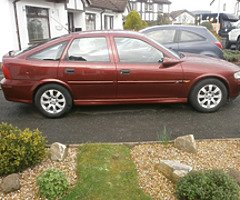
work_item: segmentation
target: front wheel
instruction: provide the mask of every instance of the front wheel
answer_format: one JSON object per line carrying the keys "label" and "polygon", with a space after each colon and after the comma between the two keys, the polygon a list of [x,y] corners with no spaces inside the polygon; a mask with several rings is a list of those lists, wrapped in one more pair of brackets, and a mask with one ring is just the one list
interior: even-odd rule
{"label": "front wheel", "polygon": [[59,85],[55,84],[48,84],[43,86],[38,89],[35,95],[35,104],[42,114],[50,118],[55,118],[59,117],[63,115],[71,109],[72,105],[72,99],[67,89]]}
{"label": "front wheel", "polygon": [[191,104],[197,111],[204,112],[213,112],[217,111],[220,107],[226,103],[228,94],[226,87],[220,80],[214,79],[205,79],[196,84],[192,90],[190,95],[189,100]]}

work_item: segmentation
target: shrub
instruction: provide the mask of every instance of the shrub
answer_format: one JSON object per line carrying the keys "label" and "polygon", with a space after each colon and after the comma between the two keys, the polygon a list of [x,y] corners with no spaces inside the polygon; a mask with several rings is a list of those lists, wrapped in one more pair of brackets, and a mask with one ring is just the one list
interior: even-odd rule
{"label": "shrub", "polygon": [[224,52],[224,59],[230,62],[239,62],[240,60],[240,52],[235,50],[229,50],[225,49]]}
{"label": "shrub", "polygon": [[45,149],[46,142],[45,138],[41,134],[39,130],[32,130],[26,129],[22,131],[18,128],[6,123],[2,123],[0,126],[0,176],[21,171],[36,164],[41,162],[45,158],[46,154],[46,147]]}
{"label": "shrub", "polygon": [[124,29],[130,30],[134,30],[137,31],[144,28],[148,26],[146,22],[142,20],[138,12],[134,10],[133,10],[126,16],[126,20],[124,24]]}
{"label": "shrub", "polygon": [[45,198],[49,200],[53,200],[63,195],[67,190],[69,186],[69,185],[64,173],[62,171],[55,169],[48,169],[40,174],[37,178],[37,184],[39,188],[39,190],[40,196]]}
{"label": "shrub", "polygon": [[235,200],[239,200],[239,188],[236,182],[232,179],[225,173],[223,171],[217,170],[209,170],[205,171],[191,172],[189,174],[182,178],[177,182],[176,191],[177,199],[182,200]]}

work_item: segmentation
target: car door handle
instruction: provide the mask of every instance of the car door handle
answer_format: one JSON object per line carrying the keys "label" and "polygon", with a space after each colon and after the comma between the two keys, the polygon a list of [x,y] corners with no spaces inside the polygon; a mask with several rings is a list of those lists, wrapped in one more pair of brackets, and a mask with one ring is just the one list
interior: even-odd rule
{"label": "car door handle", "polygon": [[120,74],[125,75],[131,74],[130,73],[130,69],[122,69],[121,71],[120,69]]}
{"label": "car door handle", "polygon": [[66,68],[65,71],[66,74],[74,74],[75,70],[76,69],[70,68]]}

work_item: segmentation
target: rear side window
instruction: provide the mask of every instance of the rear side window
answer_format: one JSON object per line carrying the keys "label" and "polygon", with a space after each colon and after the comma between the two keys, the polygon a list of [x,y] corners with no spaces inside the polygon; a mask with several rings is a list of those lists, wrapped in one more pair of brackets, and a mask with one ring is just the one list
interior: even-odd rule
{"label": "rear side window", "polygon": [[158,42],[159,43],[163,44],[172,43],[174,42],[174,38],[175,36],[176,30],[171,30],[167,29],[169,30],[158,30],[147,33],[145,34],[148,36],[152,39]]}
{"label": "rear side window", "polygon": [[71,61],[91,62],[109,62],[109,53],[106,38],[102,37],[98,37],[100,38],[83,38],[75,39],[72,43],[68,51],[68,55],[67,59]]}
{"label": "rear side window", "polygon": [[29,59],[40,60],[51,60],[55,61],[59,60],[67,43],[68,42],[64,42],[59,44],[58,44],[45,49],[37,53],[33,54],[29,57]]}
{"label": "rear side window", "polygon": [[180,38],[180,42],[188,42],[197,41],[201,41],[205,40],[205,38],[195,33],[187,31],[181,31]]}

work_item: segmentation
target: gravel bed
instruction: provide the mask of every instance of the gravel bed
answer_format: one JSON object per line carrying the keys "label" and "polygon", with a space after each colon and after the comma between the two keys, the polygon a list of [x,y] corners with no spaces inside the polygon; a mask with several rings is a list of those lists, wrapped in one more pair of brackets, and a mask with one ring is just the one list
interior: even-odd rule
{"label": "gravel bed", "polygon": [[[28,169],[21,173],[19,173],[20,175],[21,190],[11,193],[7,194],[3,194],[0,190],[0,199],[3,200],[37,200],[42,199],[38,197],[38,190],[36,184],[36,177],[43,171],[50,168],[56,168],[62,170],[65,174],[71,186],[72,186],[76,183],[77,177],[75,171],[77,148],[69,148],[67,158],[62,162],[54,162],[49,159],[47,159],[40,164],[36,166],[32,169]],[[1,184],[2,180],[0,177],[0,182]]]}
{"label": "gravel bed", "polygon": [[163,145],[165,144],[150,144],[138,145],[133,148],[131,154],[133,160],[137,168],[138,173],[139,177],[139,183],[141,188],[154,199],[159,200],[176,200],[174,193],[175,193],[175,185],[167,179],[160,173],[155,169],[156,164],[159,163],[159,160],[179,160],[181,163],[189,165],[193,167],[193,170],[210,169],[220,169],[227,170],[228,168],[232,168],[240,170],[240,141],[235,140],[221,141],[211,141],[203,141],[197,142],[198,152],[197,154],[192,154],[180,151],[171,144]]}

